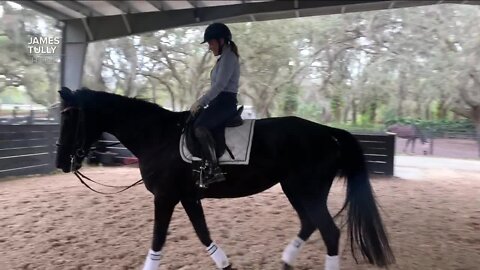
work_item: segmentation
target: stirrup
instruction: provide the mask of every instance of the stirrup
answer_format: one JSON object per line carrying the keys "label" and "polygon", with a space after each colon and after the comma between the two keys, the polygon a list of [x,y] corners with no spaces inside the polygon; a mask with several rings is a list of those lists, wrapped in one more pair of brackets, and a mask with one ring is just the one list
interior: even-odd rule
{"label": "stirrup", "polygon": [[210,184],[214,183],[219,182],[225,181],[226,179],[223,172],[219,171],[221,172],[216,172],[212,174],[207,175],[206,179],[204,179],[207,185]]}
{"label": "stirrup", "polygon": [[208,185],[204,180],[207,168],[208,168],[208,165],[203,159],[200,166],[199,165],[199,170],[194,170],[194,172],[198,173],[198,180],[196,181],[196,185],[200,188],[206,189],[207,187],[208,189]]}
{"label": "stirrup", "polygon": [[199,178],[197,182],[198,187],[203,188],[208,188],[208,185],[213,183],[225,181],[226,179],[224,175],[226,173],[223,173],[218,165],[217,165],[213,168],[211,168],[212,164],[209,164],[209,161],[204,161],[200,167],[199,176]]}

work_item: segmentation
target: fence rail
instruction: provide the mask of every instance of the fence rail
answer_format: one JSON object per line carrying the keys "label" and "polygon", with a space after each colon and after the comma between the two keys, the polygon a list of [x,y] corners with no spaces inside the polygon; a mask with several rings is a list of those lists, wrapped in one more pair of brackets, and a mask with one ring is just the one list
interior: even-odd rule
{"label": "fence rail", "polygon": [[[59,124],[50,124],[48,125],[1,125],[0,132],[0,178],[8,176],[19,176],[31,174],[41,174],[51,172],[55,170],[55,157],[56,151],[55,142],[59,135]],[[393,175],[394,171],[394,161],[395,139],[394,135],[380,134],[358,134],[353,134],[359,141],[365,155],[369,172],[373,174],[389,175]],[[134,157],[122,144],[113,146],[105,146],[104,151],[107,153],[114,153],[114,157],[124,159]],[[119,141],[109,133],[105,138],[97,143],[106,145]],[[100,152],[96,155],[102,155]],[[109,159],[112,160],[111,154]]]}
{"label": "fence rail", "polygon": [[357,138],[364,152],[367,163],[368,169],[371,174],[377,174],[389,176],[394,176],[394,166],[395,144],[395,136],[390,134],[370,133],[371,134],[363,133],[361,134],[357,133],[353,135]]}
{"label": "fence rail", "polygon": [[[359,142],[364,152],[369,172],[375,174],[389,176],[393,176],[394,172],[395,139],[394,135],[379,133],[355,133],[354,135]],[[122,163],[121,160],[127,158],[134,157],[132,153],[121,144],[113,146],[107,146],[111,144],[118,143],[120,142],[113,135],[106,133],[103,134],[103,139],[99,141],[97,146],[101,149],[103,145],[103,151],[95,154],[93,158],[106,165],[110,165],[106,162]],[[111,155],[115,156],[113,159]]]}
{"label": "fence rail", "polygon": [[55,166],[54,162],[56,153],[55,142],[58,137],[58,133],[59,125],[0,125],[0,178],[8,176],[19,176],[31,174],[42,174],[51,172],[55,170]]}

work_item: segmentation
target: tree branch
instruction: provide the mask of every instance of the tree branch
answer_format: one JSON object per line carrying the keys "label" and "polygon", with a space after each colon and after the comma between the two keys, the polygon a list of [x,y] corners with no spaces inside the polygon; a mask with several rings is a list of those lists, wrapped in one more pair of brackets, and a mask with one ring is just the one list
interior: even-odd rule
{"label": "tree branch", "polygon": [[470,109],[459,107],[453,107],[452,106],[451,111],[459,115],[469,119],[472,119],[472,110]]}
{"label": "tree branch", "polygon": [[[458,87],[460,95],[463,100],[468,106],[473,107],[478,106],[480,103],[472,98],[467,88],[468,82],[468,80],[465,80],[467,81],[463,83]],[[470,71],[469,73],[469,77],[473,79],[475,83],[475,76]]]}

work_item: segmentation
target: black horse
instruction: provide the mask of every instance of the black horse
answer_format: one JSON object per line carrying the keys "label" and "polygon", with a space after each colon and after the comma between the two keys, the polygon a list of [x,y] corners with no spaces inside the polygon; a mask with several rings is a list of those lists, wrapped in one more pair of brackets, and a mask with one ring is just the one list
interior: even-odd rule
{"label": "black horse", "polygon": [[139,167],[146,187],[154,196],[155,215],[152,244],[143,269],[157,270],[172,214],[176,205],[181,202],[202,244],[206,246],[217,267],[224,269],[232,269],[225,254],[211,239],[200,200],[204,198],[235,198],[259,193],[279,183],[300,218],[301,226],[297,238],[286,248],[282,257],[284,269],[290,269],[302,243],[318,229],[322,236],[328,252],[326,269],[338,269],[338,253],[340,232],[327,208],[327,197],[335,176],[345,177],[347,185],[347,196],[341,212],[347,208],[348,234],[354,258],[359,251],[366,261],[382,268],[394,262],[394,257],[387,238],[371,187],[362,150],[354,137],[346,131],[322,125],[296,117],[285,117],[261,119],[256,121],[249,165],[222,165],[222,169],[226,174],[227,181],[211,184],[207,190],[198,190],[192,178],[191,165],[183,161],[179,153],[179,139],[189,112],[172,112],[152,103],[102,92],[93,91],[85,88],[75,91],[64,87],[59,91],[62,102],[61,129],[57,152],[57,167],[66,172],[79,170],[83,159],[96,139],[104,132],[112,133],[139,159]]}

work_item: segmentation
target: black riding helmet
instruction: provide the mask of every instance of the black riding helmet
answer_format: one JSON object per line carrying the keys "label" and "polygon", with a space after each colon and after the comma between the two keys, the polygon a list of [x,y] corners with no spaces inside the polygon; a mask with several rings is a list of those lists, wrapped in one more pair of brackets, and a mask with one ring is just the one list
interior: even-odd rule
{"label": "black riding helmet", "polygon": [[204,35],[204,40],[202,44],[211,40],[215,39],[220,40],[218,39],[224,38],[226,42],[227,43],[232,40],[232,35],[230,30],[225,24],[221,23],[211,23],[206,29]]}

